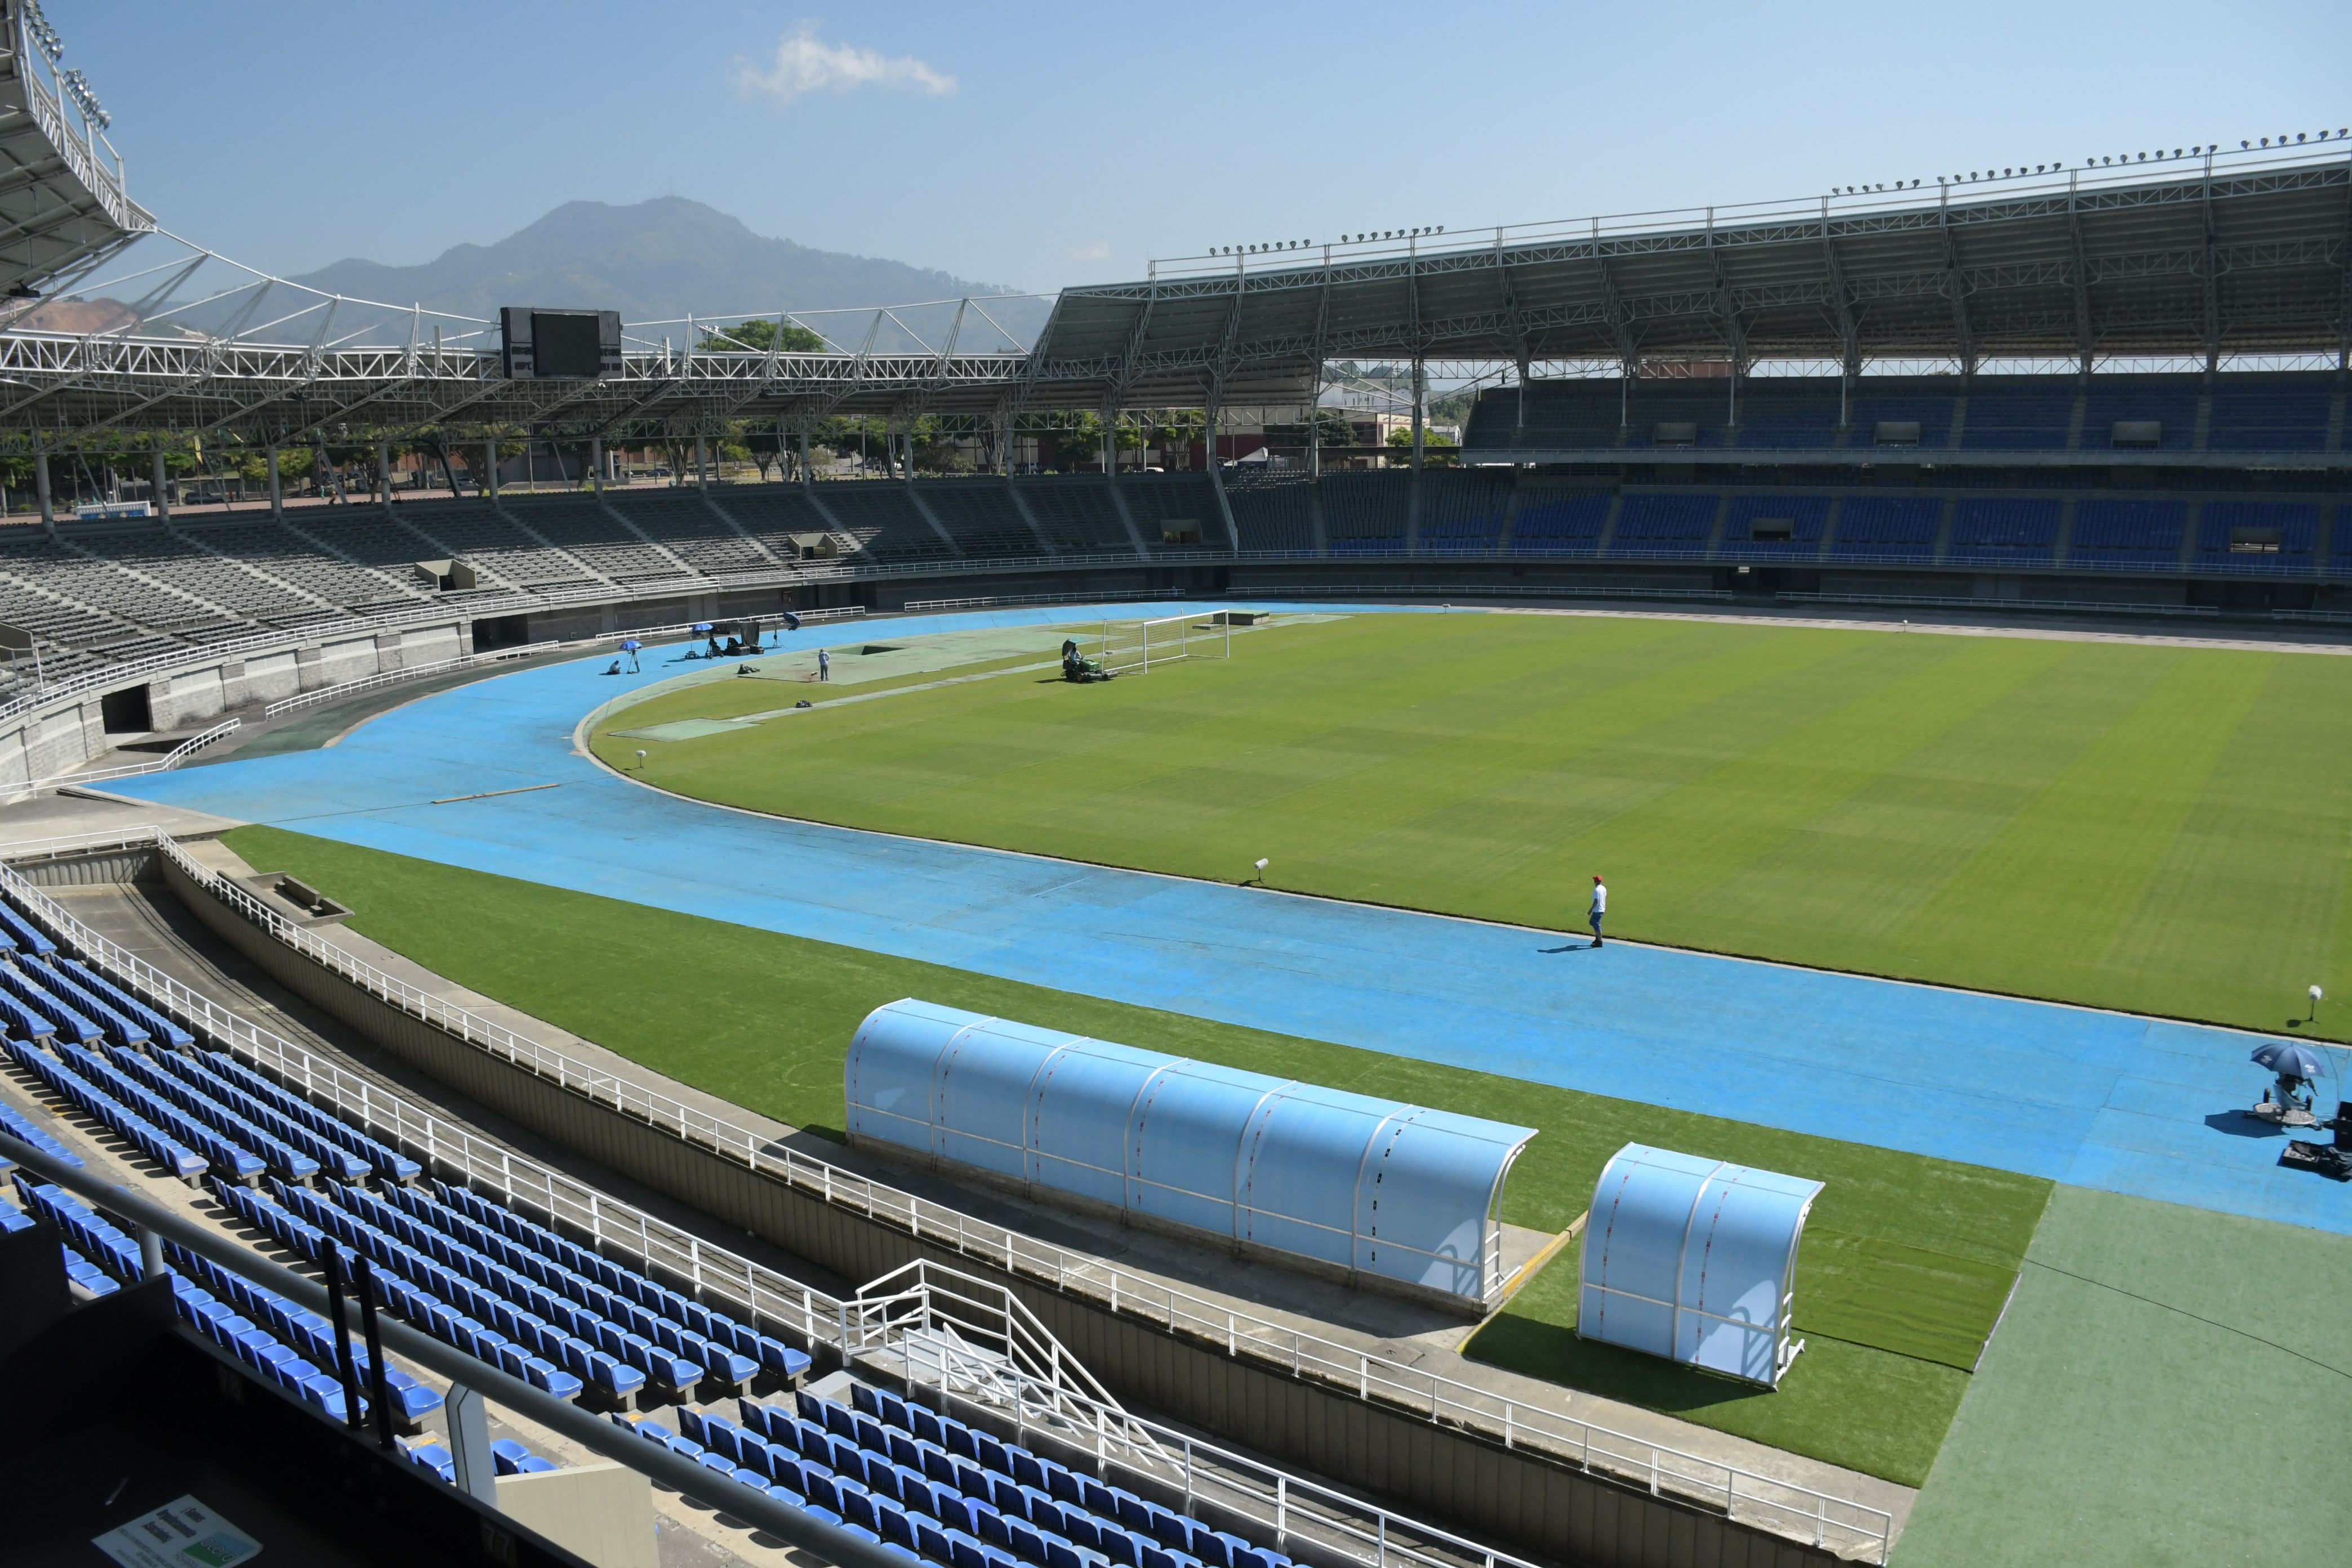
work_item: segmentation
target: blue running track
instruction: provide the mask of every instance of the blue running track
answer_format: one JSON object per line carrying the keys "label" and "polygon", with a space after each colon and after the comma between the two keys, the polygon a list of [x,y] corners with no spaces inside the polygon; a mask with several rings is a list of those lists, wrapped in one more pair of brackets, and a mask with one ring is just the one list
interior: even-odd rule
{"label": "blue running track", "polygon": [[[1832,1137],[2005,1168],[2113,1191],[2352,1234],[2352,1192],[2275,1165],[2281,1142],[2232,1115],[2265,1081],[2246,1058],[2257,1037],[2226,1030],[1616,942],[1597,952],[1559,935],[772,819],[674,798],[616,778],[572,749],[576,722],[594,705],[686,669],[674,649],[648,649],[642,676],[603,677],[610,653],[471,684],[391,710],[327,749],[212,764],[128,782],[123,793],[439,862],[1150,1006]],[[1060,608],[909,619],[893,637],[1136,613],[1135,606]],[[797,633],[794,646],[870,641],[877,622]],[[433,800],[551,782],[563,787],[438,805]]]}

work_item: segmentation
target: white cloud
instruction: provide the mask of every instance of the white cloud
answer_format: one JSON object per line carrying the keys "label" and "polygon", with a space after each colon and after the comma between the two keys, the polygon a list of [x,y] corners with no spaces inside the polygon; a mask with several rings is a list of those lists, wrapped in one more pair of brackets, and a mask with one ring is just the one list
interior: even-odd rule
{"label": "white cloud", "polygon": [[1081,261],[1104,261],[1110,258],[1111,251],[1108,242],[1099,240],[1084,246],[1069,247],[1067,254],[1071,259]]}
{"label": "white cloud", "polygon": [[877,51],[843,44],[828,44],[818,37],[814,22],[805,22],[782,37],[768,67],[746,66],[737,74],[738,89],[746,97],[765,96],[780,109],[808,94],[822,91],[845,93],[867,86],[915,90],[932,95],[952,94],[957,85],[954,78],[913,57],[887,57]]}

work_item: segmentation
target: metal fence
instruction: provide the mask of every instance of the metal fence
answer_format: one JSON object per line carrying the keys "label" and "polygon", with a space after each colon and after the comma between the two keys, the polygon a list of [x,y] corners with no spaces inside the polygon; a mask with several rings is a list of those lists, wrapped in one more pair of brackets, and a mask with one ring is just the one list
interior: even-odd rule
{"label": "metal fence", "polygon": [[383,687],[483,665],[528,658],[559,649],[563,645],[554,640],[457,657],[418,666],[386,671],[304,693],[266,706],[263,718],[267,719]]}
{"label": "metal fence", "polygon": [[241,727],[242,720],[231,719],[205,730],[173,748],[161,758],[148,762],[33,780],[13,786],[13,795],[18,796],[70,785],[87,785],[145,775],[176,767],[184,759],[213,744]]}
{"label": "metal fence", "polygon": [[[161,853],[221,902],[280,942],[404,1012],[550,1082],[872,1221],[1205,1345],[1441,1425],[1473,1431],[1493,1439],[1722,1508],[1734,1520],[1884,1562],[1892,1534],[1892,1515],[1864,1503],[1664,1446],[1256,1316],[1122,1268],[1102,1258],[1067,1250],[871,1180],[545,1046],[419,989],[292,923],[159,834]],[[813,1293],[784,1281],[796,1295],[787,1301],[749,1262],[728,1256],[716,1267],[685,1237],[676,1270],[739,1297],[749,1292],[763,1315],[795,1323],[808,1320]],[[517,1194],[602,1236],[614,1204],[555,1173],[534,1166]],[[513,1156],[483,1144],[488,1170],[502,1173]],[[646,1248],[661,1242],[657,1225],[645,1233]]]}

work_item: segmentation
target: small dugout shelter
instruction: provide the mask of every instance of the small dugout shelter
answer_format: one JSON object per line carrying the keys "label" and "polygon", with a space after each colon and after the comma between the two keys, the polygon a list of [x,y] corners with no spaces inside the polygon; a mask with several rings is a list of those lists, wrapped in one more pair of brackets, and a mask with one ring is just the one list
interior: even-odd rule
{"label": "small dugout shelter", "polygon": [[1483,1313],[1506,1280],[1499,1206],[1508,1171],[1536,1130],[1230,1068],[906,998],[874,1010],[856,1031],[844,1069],[851,1142],[922,1157],[927,1163],[1138,1225],[1264,1254],[1288,1266]]}
{"label": "small dugout shelter", "polygon": [[1803,1344],[1790,1338],[1793,1274],[1805,1221],[1823,1183],[1629,1142],[1613,1155],[1600,1174],[1583,1236],[1578,1325],[1579,1337],[1629,1348],[1775,1388]]}

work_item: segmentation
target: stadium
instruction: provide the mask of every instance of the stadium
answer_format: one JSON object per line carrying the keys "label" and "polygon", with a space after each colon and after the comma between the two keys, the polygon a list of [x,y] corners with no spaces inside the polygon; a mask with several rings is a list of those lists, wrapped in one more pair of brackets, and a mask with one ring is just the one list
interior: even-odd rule
{"label": "stadium", "polygon": [[2343,1535],[2341,1467],[2300,1417],[2334,1406],[2352,1259],[2339,995],[2352,986],[2352,138],[2336,127],[1677,213],[1223,246],[1017,310],[1010,296],[633,320],[597,299],[512,300],[489,318],[317,289],[205,249],[131,197],[105,112],[33,0],[7,0],[0,74],[0,1503],[21,1561],[1036,1568],[1794,1568],[1806,1564],[2282,1561]]}

